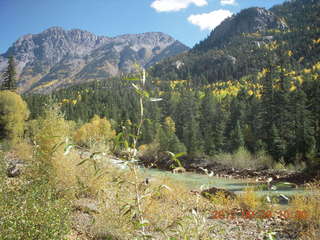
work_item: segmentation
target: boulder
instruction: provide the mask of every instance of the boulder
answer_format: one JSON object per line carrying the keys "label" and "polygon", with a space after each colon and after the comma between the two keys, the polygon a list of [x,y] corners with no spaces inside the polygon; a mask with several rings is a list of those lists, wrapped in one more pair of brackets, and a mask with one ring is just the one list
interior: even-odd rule
{"label": "boulder", "polygon": [[11,178],[19,177],[21,174],[21,167],[20,169],[17,165],[15,166],[10,166],[7,170],[7,176]]}
{"label": "boulder", "polygon": [[186,169],[182,167],[177,167],[178,168],[174,168],[172,171],[172,173],[175,173],[173,174],[178,173],[182,173],[186,172]]}

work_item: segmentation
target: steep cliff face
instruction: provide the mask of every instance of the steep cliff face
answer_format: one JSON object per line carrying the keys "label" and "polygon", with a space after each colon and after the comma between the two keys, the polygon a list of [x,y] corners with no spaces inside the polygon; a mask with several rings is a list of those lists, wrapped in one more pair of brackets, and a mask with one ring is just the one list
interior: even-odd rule
{"label": "steep cliff face", "polygon": [[6,53],[0,55],[0,72],[5,69],[8,56],[14,56],[16,61],[16,65],[19,82],[19,88],[21,92],[31,91],[44,92],[48,92],[54,89],[68,85],[86,81],[103,79],[123,73],[131,72],[134,63],[138,63],[143,66],[147,67],[166,57],[181,53],[188,50],[186,46],[167,35],[159,32],[138,34],[131,34],[114,37],[97,36],[89,32],[77,29],[67,31],[59,27],[52,27],[38,34],[29,34],[20,38],[10,47]]}
{"label": "steep cliff face", "polygon": [[207,39],[206,39],[197,46],[196,45],[196,49],[206,49],[216,47],[220,47],[227,43],[231,39],[235,36],[239,35],[243,33],[249,33],[260,32],[265,31],[269,29],[276,29],[285,30],[287,27],[287,25],[284,20],[283,20],[277,16],[272,12],[262,8],[253,7],[243,10],[239,13],[225,20],[217,27],[211,33]]}

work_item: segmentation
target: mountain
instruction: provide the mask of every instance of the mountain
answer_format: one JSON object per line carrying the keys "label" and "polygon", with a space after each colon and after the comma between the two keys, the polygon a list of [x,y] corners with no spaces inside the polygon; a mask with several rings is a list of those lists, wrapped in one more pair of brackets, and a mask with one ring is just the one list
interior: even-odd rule
{"label": "mountain", "polygon": [[190,79],[197,85],[219,82],[234,81],[239,81],[244,77],[258,73],[271,64],[275,64],[280,61],[289,61],[291,65],[300,65],[300,69],[304,67],[309,68],[316,64],[319,60],[320,48],[319,40],[320,32],[320,23],[318,15],[320,8],[320,0],[292,0],[279,5],[277,5],[268,10],[263,8],[255,7],[242,10],[241,12],[226,19],[210,33],[208,37],[196,45],[188,52],[166,59],[155,65],[151,68],[151,75],[166,80]]}
{"label": "mountain", "polygon": [[[158,149],[174,152],[184,152],[181,147],[185,146],[191,160],[202,159],[204,155],[218,156],[222,153],[229,153],[233,164],[237,164],[238,153],[243,154],[247,148],[253,155],[249,164],[256,167],[259,162],[265,167],[270,155],[275,161],[294,165],[300,161],[311,167],[320,155],[320,20],[320,0],[294,0],[274,7],[269,10],[258,8],[246,9],[231,18],[227,19],[202,42],[191,51],[165,59],[148,69],[149,77],[146,88],[150,96],[163,99],[160,103],[144,102],[144,115],[148,120],[143,123],[139,144],[156,153]],[[121,131],[121,126],[125,126],[127,135],[135,131],[134,124],[140,121],[139,110],[140,95],[135,92],[130,82],[115,78],[104,81],[76,85],[56,91],[49,95],[26,95],[32,119],[42,114],[43,106],[53,98],[59,103],[67,119],[77,121],[88,121],[96,114],[112,120],[113,124]],[[183,159],[183,165],[189,165],[187,159]],[[169,133],[169,125],[175,128]],[[156,157],[162,154],[151,154]]]}
{"label": "mountain", "polygon": [[132,72],[134,63],[138,63],[144,67],[148,67],[165,58],[187,51],[189,48],[167,35],[159,32],[154,32],[138,34],[130,34],[113,37],[97,36],[89,32],[77,29],[73,29],[68,31],[58,27],[52,27],[38,34],[29,34],[20,38],[10,47],[6,53],[0,55],[0,71],[5,70],[8,57],[13,56],[16,61],[19,84],[19,90],[22,92],[49,92],[55,89],[74,84],[95,80],[101,80],[124,73]]}
{"label": "mountain", "polygon": [[242,10],[241,12],[225,20],[211,32],[210,36],[195,47],[195,49],[205,49],[222,46],[229,42],[232,38],[238,35],[246,33],[262,32],[267,30],[272,29],[286,30],[288,27],[285,21],[281,18],[276,15],[272,12],[263,8],[253,7],[246,9]]}

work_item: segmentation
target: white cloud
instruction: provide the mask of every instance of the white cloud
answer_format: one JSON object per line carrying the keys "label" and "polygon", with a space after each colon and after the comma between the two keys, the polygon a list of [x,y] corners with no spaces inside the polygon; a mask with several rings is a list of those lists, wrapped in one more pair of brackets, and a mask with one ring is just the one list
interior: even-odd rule
{"label": "white cloud", "polygon": [[208,4],[207,0],[154,0],[156,1],[152,2],[151,7],[155,9],[158,12],[162,12],[179,11],[188,7],[190,4],[194,4],[199,7],[204,6]]}
{"label": "white cloud", "polygon": [[221,9],[219,10],[213,11],[209,13],[200,14],[196,15],[191,15],[188,17],[188,21],[193,24],[199,26],[201,30],[212,30],[219,25],[222,21],[228,17],[232,16],[232,12],[231,12],[227,10]]}
{"label": "white cloud", "polygon": [[220,1],[221,5],[237,5],[237,4],[236,0],[222,0]]}

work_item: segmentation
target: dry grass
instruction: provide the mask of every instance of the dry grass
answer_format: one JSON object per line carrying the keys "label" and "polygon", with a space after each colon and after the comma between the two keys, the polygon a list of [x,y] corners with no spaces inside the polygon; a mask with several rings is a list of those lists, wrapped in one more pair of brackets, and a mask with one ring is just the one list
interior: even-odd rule
{"label": "dry grass", "polygon": [[91,158],[85,159],[81,159],[79,153],[76,149],[71,151],[67,154],[61,151],[55,154],[51,161],[53,174],[52,179],[57,188],[61,190],[65,194],[69,196],[78,197],[89,197],[94,198],[98,196],[101,192],[105,191],[108,182],[112,181],[113,176],[117,174],[118,170],[105,162],[104,159],[99,160],[95,160]]}
{"label": "dry grass", "polygon": [[[209,216],[210,211],[214,208],[207,200],[199,196],[191,194],[187,188],[172,182],[164,178],[155,179],[145,186],[143,176],[139,176],[140,185],[139,186],[140,195],[142,203],[142,212],[145,227],[147,232],[154,236],[167,236],[183,235],[180,231],[188,232],[191,226],[196,227],[201,223],[195,221],[193,213],[198,212],[202,220],[205,215]],[[135,202],[135,196],[133,186],[134,176],[130,171],[117,173],[116,175],[112,172],[114,181],[109,182],[103,194],[99,194],[100,200],[104,206],[101,213],[96,216],[96,222],[93,231],[96,235],[112,236],[117,238],[126,239],[132,239],[133,236],[138,236],[141,225],[136,217],[137,213]]]}
{"label": "dry grass", "polygon": [[30,162],[33,160],[33,156],[34,150],[32,145],[25,140],[22,140],[20,141],[12,147],[12,151],[14,152],[18,159],[19,159],[26,162]]}
{"label": "dry grass", "polygon": [[240,194],[238,198],[239,203],[243,208],[247,208],[253,210],[259,209],[266,206],[263,203],[262,198],[258,196],[257,195],[254,188],[250,187],[246,187],[244,193]]}
{"label": "dry grass", "polygon": [[313,240],[318,240],[320,237],[320,182],[319,181],[308,184],[307,189],[309,193],[305,195],[299,195],[294,197],[291,204],[292,211],[291,212],[296,215],[294,222],[299,224],[304,230],[302,234],[300,239]]}

